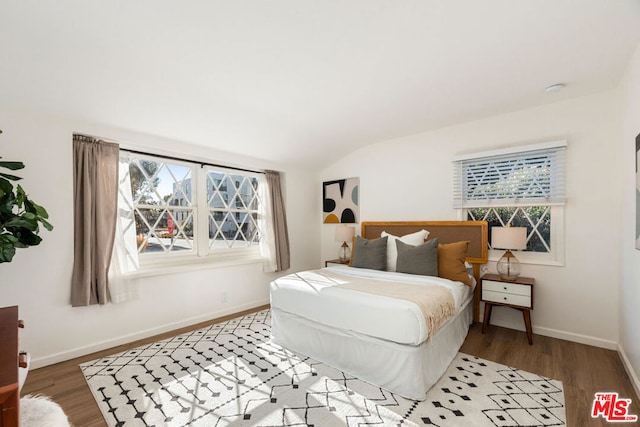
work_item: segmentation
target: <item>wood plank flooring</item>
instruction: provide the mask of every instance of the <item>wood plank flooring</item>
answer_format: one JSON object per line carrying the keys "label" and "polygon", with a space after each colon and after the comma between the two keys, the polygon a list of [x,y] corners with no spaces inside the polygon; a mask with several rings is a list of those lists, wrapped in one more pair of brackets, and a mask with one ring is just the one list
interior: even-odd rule
{"label": "wood plank flooring", "polygon": [[618,392],[621,398],[633,399],[629,413],[640,416],[640,403],[617,352],[600,348],[538,335],[533,335],[533,345],[529,346],[525,332],[493,326],[489,326],[486,335],[481,333],[482,325],[477,323],[472,326],[460,351],[489,360],[558,380],[563,382],[568,426],[599,426],[612,425],[601,418],[593,419],[590,415],[595,392]]}
{"label": "wood plank flooring", "polygon": [[[617,352],[542,336],[534,335],[534,344],[529,346],[524,332],[493,326],[483,336],[481,324],[473,324],[461,349],[462,352],[562,381],[564,385],[568,426],[601,426],[610,425],[602,419],[591,419],[590,414],[595,392],[617,391],[622,398],[632,399],[630,414],[640,415],[640,405]],[[38,369],[29,372],[22,394],[41,394],[49,396],[63,408],[74,427],[105,427],[106,424],[78,366],[81,363],[162,339],[265,308],[266,306],[196,325],[92,354],[79,358]]]}

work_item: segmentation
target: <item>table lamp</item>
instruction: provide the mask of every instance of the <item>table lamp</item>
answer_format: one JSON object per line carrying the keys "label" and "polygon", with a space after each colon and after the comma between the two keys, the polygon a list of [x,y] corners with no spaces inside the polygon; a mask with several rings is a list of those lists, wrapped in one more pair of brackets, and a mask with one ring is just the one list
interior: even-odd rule
{"label": "table lamp", "polygon": [[492,227],[492,237],[491,246],[495,249],[507,249],[497,263],[497,271],[503,280],[515,280],[520,274],[520,263],[510,250],[521,250],[526,248],[526,243],[527,231],[526,227],[506,227]]}
{"label": "table lamp", "polygon": [[339,259],[341,263],[345,263],[349,261],[351,256],[351,251],[347,242],[352,241],[355,234],[355,229],[353,226],[341,225],[337,225],[335,233],[335,240],[343,242],[340,248],[339,253]]}

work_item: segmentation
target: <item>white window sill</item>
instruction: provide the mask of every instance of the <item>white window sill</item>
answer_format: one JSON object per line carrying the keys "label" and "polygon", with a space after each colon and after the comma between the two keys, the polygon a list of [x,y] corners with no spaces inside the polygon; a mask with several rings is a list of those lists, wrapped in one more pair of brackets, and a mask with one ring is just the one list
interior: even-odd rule
{"label": "white window sill", "polygon": [[212,256],[208,257],[182,257],[179,259],[165,260],[164,262],[146,263],[141,263],[140,269],[131,276],[134,278],[140,278],[171,274],[189,271],[193,271],[219,268],[258,263],[262,263],[264,259],[261,257],[225,257],[221,256],[217,257]]}

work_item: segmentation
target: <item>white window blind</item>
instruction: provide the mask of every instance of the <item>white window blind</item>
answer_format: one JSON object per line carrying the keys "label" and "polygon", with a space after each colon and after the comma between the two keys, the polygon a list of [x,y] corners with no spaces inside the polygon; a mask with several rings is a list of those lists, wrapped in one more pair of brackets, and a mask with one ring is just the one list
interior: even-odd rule
{"label": "white window blind", "polygon": [[565,201],[565,163],[566,141],[555,141],[550,143],[540,144],[497,151],[472,154],[458,157],[454,161],[454,208],[496,207],[507,206],[542,206],[563,205]]}

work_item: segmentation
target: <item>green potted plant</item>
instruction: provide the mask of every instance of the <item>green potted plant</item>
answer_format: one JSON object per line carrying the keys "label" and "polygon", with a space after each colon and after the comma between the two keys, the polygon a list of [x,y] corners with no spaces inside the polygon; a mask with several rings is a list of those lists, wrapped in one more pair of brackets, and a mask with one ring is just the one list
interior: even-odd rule
{"label": "green potted plant", "polygon": [[54,227],[47,221],[48,215],[46,209],[29,199],[28,195],[19,184],[14,187],[12,181],[17,181],[22,178],[6,172],[25,168],[22,162],[0,160],[0,263],[12,261],[17,248],[24,248],[37,245],[43,240],[39,235],[41,225],[49,231]]}

